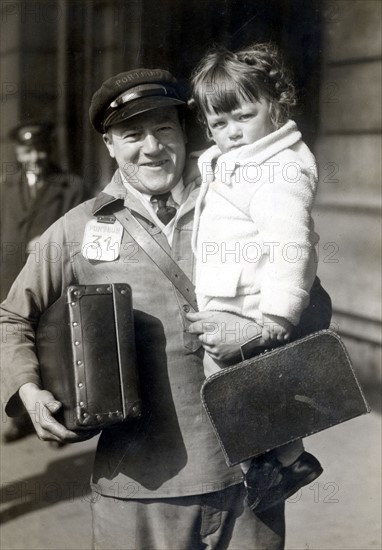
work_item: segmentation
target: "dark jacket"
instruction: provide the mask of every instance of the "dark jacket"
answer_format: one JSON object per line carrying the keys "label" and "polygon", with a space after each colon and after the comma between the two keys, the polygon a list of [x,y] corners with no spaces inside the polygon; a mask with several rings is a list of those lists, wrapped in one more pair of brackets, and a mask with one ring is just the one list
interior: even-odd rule
{"label": "dark jacket", "polygon": [[[1,284],[1,301],[5,298],[14,280],[26,261],[28,254],[28,244],[43,233],[48,227],[73,207],[85,200],[83,182],[80,177],[70,173],[63,172],[54,164],[48,166],[43,178],[42,185],[38,190],[35,199],[30,199],[27,192],[27,186],[21,170],[14,174],[8,176],[1,181],[0,222],[1,254],[0,270]],[[32,242],[32,251],[35,246]]]}

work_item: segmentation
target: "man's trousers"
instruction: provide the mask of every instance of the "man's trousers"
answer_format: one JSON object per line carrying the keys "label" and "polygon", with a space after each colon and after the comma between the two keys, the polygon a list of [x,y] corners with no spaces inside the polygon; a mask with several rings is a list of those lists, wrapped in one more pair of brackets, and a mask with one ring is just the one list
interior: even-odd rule
{"label": "man's trousers", "polygon": [[95,550],[200,550],[204,549],[225,550],[280,550],[284,548],[285,525],[284,520],[284,504],[279,505],[260,514],[254,514],[244,502],[245,493],[243,484],[238,484],[221,491],[186,497],[159,499],[119,499],[95,494],[92,504],[93,524],[93,546]]}

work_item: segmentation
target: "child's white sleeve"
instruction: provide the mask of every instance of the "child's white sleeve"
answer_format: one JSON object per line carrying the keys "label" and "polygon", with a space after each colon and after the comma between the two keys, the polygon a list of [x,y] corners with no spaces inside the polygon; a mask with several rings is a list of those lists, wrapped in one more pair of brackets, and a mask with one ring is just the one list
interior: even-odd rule
{"label": "child's white sleeve", "polygon": [[309,303],[309,293],[317,271],[317,262],[315,248],[319,238],[314,231],[311,210],[314,202],[315,188],[310,179],[315,176],[307,171],[301,171],[300,176],[297,181],[285,178],[287,171],[281,169],[275,172],[273,180],[264,184],[254,196],[251,202],[250,213],[258,229],[266,260],[263,265],[261,288],[260,309],[263,314],[281,316],[297,326],[301,313]]}

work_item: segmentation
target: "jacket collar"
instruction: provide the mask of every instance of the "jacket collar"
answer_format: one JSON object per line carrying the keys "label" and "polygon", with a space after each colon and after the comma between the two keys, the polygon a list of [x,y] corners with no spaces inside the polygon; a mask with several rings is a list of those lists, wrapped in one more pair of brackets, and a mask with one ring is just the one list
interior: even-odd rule
{"label": "jacket collar", "polygon": [[118,201],[124,201],[126,194],[126,190],[123,185],[118,176],[119,171],[117,170],[114,174],[111,180],[107,185],[103,191],[96,197],[92,210],[92,214],[95,215],[97,214],[107,206]]}
{"label": "jacket collar", "polygon": [[[137,197],[127,190],[122,181],[119,170],[117,169],[108,185],[104,189],[96,198],[92,210],[92,214],[96,215],[109,206],[114,204],[114,208],[120,208],[124,206],[146,218],[153,222],[148,212],[144,207]],[[182,211],[182,216],[194,208],[196,197],[199,192],[198,181],[187,182],[185,189],[184,203],[181,205]]]}
{"label": "jacket collar", "polygon": [[113,205],[113,210],[126,207],[147,219],[151,219],[148,212],[143,205],[135,195],[128,191],[124,185],[119,170],[117,169],[108,185],[104,189],[97,197],[92,210],[92,214],[97,215],[106,208],[109,212],[108,206]]}

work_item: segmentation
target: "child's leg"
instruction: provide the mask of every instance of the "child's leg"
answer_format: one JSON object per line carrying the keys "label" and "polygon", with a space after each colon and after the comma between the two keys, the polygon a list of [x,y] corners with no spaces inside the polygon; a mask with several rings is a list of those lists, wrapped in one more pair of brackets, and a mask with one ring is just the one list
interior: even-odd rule
{"label": "child's leg", "polygon": [[275,449],[274,452],[276,457],[283,467],[287,467],[294,463],[297,459],[304,451],[304,446],[301,439],[296,441],[289,443]]}
{"label": "child's leg", "polygon": [[213,374],[220,371],[224,366],[226,366],[223,362],[215,360],[206,352],[205,351],[203,361],[204,371],[206,378],[207,378]]}
{"label": "child's leg", "polygon": [[246,474],[251,466],[253,459],[250,459],[240,463],[240,466],[244,474]]}
{"label": "child's leg", "polygon": [[[302,440],[297,440],[249,460],[240,463],[244,476],[244,481],[247,491],[247,503],[250,508],[259,512],[270,507],[288,498],[299,489],[312,481],[322,473],[321,465],[313,456],[305,452]],[[222,362],[216,361],[209,354],[205,353],[203,362],[206,378],[218,372],[227,365]]]}
{"label": "child's leg", "polygon": [[251,509],[260,512],[290,497],[303,487],[315,480],[321,474],[323,470],[318,460],[312,455],[303,450],[302,440],[298,440],[295,444],[289,444],[254,458],[248,470],[244,475],[247,492],[247,503]]}

